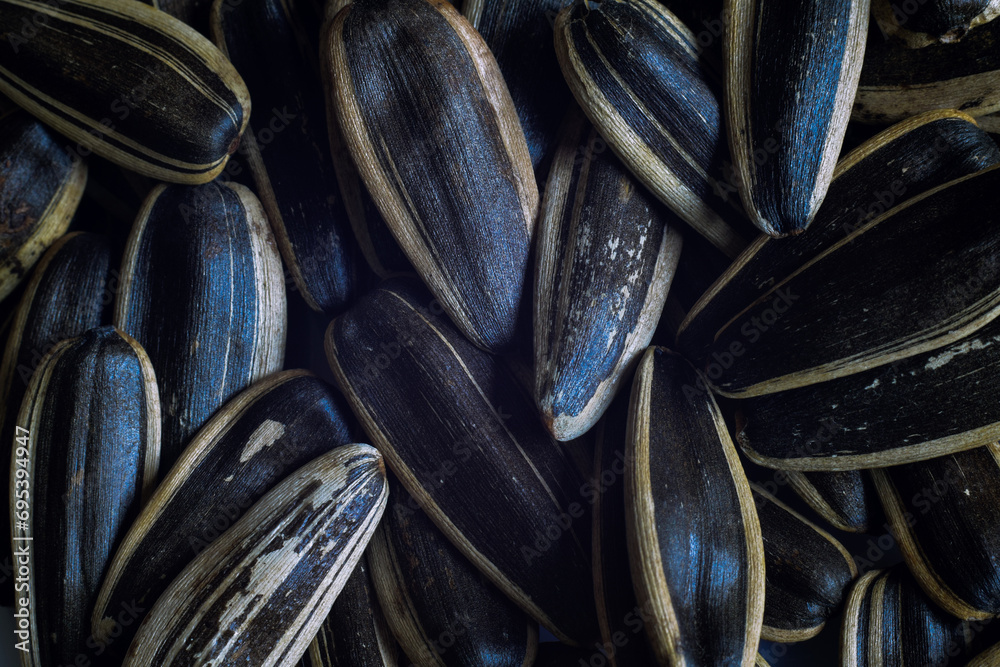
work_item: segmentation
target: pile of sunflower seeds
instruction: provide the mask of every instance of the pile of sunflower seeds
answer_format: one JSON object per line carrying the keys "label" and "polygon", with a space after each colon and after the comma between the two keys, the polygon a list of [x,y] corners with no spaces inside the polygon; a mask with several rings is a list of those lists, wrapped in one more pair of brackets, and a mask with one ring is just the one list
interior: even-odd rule
{"label": "pile of sunflower seeds", "polygon": [[14,606],[15,644],[25,666],[301,665],[312,667],[667,667],[1000,665],[1000,510],[1000,148],[1000,0],[463,0],[153,0],[0,0],[0,460],[10,461],[9,512],[0,512],[0,601]]}

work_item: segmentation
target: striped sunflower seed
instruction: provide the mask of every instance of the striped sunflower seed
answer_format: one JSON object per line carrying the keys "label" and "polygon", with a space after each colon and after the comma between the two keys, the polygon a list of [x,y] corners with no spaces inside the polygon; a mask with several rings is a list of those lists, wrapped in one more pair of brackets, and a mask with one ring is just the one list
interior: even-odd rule
{"label": "striped sunflower seed", "polygon": [[11,46],[0,51],[0,91],[77,144],[76,154],[89,150],[131,170],[161,180],[183,183],[206,183],[218,175],[237,146],[250,114],[250,99],[244,83],[226,58],[205,38],[180,21],[143,3],[126,0],[66,0],[54,5],[43,0],[1,0],[0,9],[0,39]]}
{"label": "striped sunflower seed", "polygon": [[406,489],[451,542],[503,592],[559,638],[586,645],[598,636],[591,581],[588,505],[579,497],[583,481],[560,444],[552,440],[535,416],[534,404],[500,360],[472,346],[441,314],[440,306],[416,284],[400,280],[383,283],[330,325],[326,339],[327,356],[337,382],[366,431]]}
{"label": "striped sunflower seed", "polygon": [[[979,129],[970,117],[959,112],[946,110],[928,112],[902,122],[878,134],[840,160],[823,205],[808,233],[776,242],[761,235],[691,309],[681,327],[677,340],[678,349],[696,364],[704,364],[710,357],[708,350],[721,330],[740,314],[740,310],[764,296],[770,288],[874,218],[924,192],[960,177],[972,174],[1000,162],[1000,150],[989,136]],[[746,331],[755,331],[751,323]]]}
{"label": "striped sunflower seed", "polygon": [[355,440],[346,422],[349,414],[343,400],[332,388],[305,371],[284,371],[260,380],[225,405],[195,436],[129,530],[111,563],[92,610],[93,635],[103,643],[123,632],[124,638],[116,639],[115,646],[127,646],[137,626],[116,627],[114,619],[119,608],[133,600],[149,609],[178,575],[245,511],[294,470],[325,453]]}
{"label": "striped sunflower seed", "polygon": [[159,402],[152,365],[136,341],[112,327],[101,327],[59,344],[43,359],[29,386],[20,413],[10,476],[10,514],[15,555],[27,557],[29,595],[16,595],[17,614],[27,614],[30,624],[30,645],[20,664],[42,667],[75,663],[78,655],[88,655],[90,635],[87,619],[113,550],[155,485],[160,441]]}
{"label": "striped sunflower seed", "polygon": [[377,451],[365,444],[340,446],[297,470],[253,505],[240,520],[197,556],[170,585],[143,621],[125,659],[124,667],[144,665],[215,665],[243,663],[264,666],[293,666],[301,659],[362,554],[385,508],[388,493],[382,460]]}
{"label": "striped sunflower seed", "polygon": [[256,380],[280,368],[284,357],[286,308],[281,261],[261,205],[251,191],[237,184],[214,183],[196,187],[159,185],[150,193],[131,231],[121,267],[121,286],[115,305],[115,324],[141,342],[156,368],[163,411],[162,476],[176,460],[192,435],[228,400]]}
{"label": "striped sunflower seed", "polygon": [[910,48],[903,42],[885,39],[874,25],[870,28],[862,71],[852,113],[852,120],[878,124],[896,122],[925,111],[935,109],[958,109],[975,117],[1000,110],[1000,53],[996,47],[1000,35],[1000,22],[991,21],[970,32],[960,42],[931,44],[922,48]]}
{"label": "striped sunflower seed", "polygon": [[538,624],[531,620],[450,544],[397,481],[390,476],[391,502],[385,517],[370,542],[369,554],[375,590],[389,626],[413,665],[420,667],[480,665],[519,667],[532,665],[538,646]]}
{"label": "striped sunflower seed", "polygon": [[304,34],[304,26],[294,4],[278,0],[233,3],[220,0],[214,3],[212,18],[213,41],[243,74],[258,109],[259,122],[251,121],[245,141],[248,161],[263,205],[283,257],[300,293],[312,309],[332,314],[346,306],[357,288],[356,261],[350,241],[352,232],[342,197],[338,196],[336,175],[329,153],[323,94],[315,57],[306,57],[316,48]]}
{"label": "striped sunflower seed", "polygon": [[645,353],[633,383],[629,413],[626,460],[626,523],[632,576],[639,604],[651,613],[647,631],[660,665],[753,665],[762,626],[765,587],[764,550],[752,494],[727,428],[711,394],[691,390],[696,384],[696,372],[683,358],[663,348],[651,348]]}
{"label": "striped sunflower seed", "polygon": [[769,641],[788,643],[803,641],[816,636],[839,607],[845,592],[858,572],[851,554],[830,534],[759,487],[752,485],[763,540],[766,577],[766,587],[762,638]]}
{"label": "striped sunflower seed", "polygon": [[3,179],[0,183],[0,299],[6,297],[15,289],[45,250],[66,231],[82,197],[87,179],[87,166],[82,160],[75,160],[63,150],[56,135],[21,110],[0,116],[0,163],[3,167]]}
{"label": "striped sunflower seed", "polygon": [[549,174],[539,228],[534,305],[535,398],[545,424],[556,439],[564,441],[579,437],[596,423],[652,337],[672,281],[682,245],[678,219],[640,186],[611,153],[597,154],[598,135],[580,113],[569,120]]}
{"label": "striped sunflower seed", "polygon": [[1000,502],[1000,445],[993,443],[987,446],[931,460],[871,471],[888,518],[907,564],[920,585],[933,601],[946,611],[960,618],[986,619],[1000,614],[1000,528],[996,522],[997,506]]}
{"label": "striped sunflower seed", "polygon": [[355,164],[391,230],[415,268],[462,332],[484,350],[499,351],[512,341],[525,284],[530,242],[538,209],[538,195],[527,147],[514,107],[495,60],[477,32],[444,0],[359,0],[340,10],[329,29],[327,45],[336,113]]}
{"label": "striped sunflower seed", "polygon": [[699,64],[695,36],[675,16],[658,4],[641,0],[609,0],[598,4],[579,1],[559,12],[555,27],[556,51],[562,71],[577,101],[625,165],[659,198],[677,214],[730,257],[735,257],[752,237],[753,229],[728,201],[736,205],[736,189],[723,179],[723,162],[729,157],[722,125],[721,94]]}
{"label": "striped sunflower seed", "polygon": [[303,667],[397,667],[399,650],[380,608],[371,578],[371,569],[369,565],[370,543],[369,548],[360,560],[334,603],[328,616],[321,626],[303,659]]}
{"label": "striped sunflower seed", "polygon": [[867,533],[872,528],[881,524],[881,507],[873,481],[867,471],[857,470],[849,471],[819,472],[788,471],[784,472],[792,489],[821,517],[837,529],[848,532]]}
{"label": "striped sunflower seed", "polygon": [[904,41],[909,48],[920,48],[938,43],[952,43],[961,40],[969,31],[994,19],[1000,14],[1000,0],[925,0],[903,9],[893,4],[892,0],[872,0],[872,14],[883,34],[890,38]]}
{"label": "striped sunflower seed", "polygon": [[730,149],[744,208],[752,221],[765,233],[777,237],[801,233],[810,225],[826,195],[842,145],[862,66],[869,15],[869,0],[810,0],[786,5],[758,0],[728,0],[726,35],[727,58],[725,107]]}

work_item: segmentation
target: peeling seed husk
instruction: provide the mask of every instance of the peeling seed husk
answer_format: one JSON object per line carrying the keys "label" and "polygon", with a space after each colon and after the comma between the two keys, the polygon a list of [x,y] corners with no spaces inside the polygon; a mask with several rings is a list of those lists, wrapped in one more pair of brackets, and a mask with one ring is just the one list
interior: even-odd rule
{"label": "peeling seed husk", "polygon": [[[1000,504],[1000,445],[993,443],[987,446],[935,459],[871,471],[887,515],[908,566],[925,592],[942,608],[960,618],[983,620],[1000,614],[1000,529],[996,523],[997,509]],[[915,522],[907,517],[919,517]]]}
{"label": "peeling seed husk", "polygon": [[753,665],[762,626],[765,583],[763,544],[752,493],[725,424],[711,394],[695,390],[697,373],[683,358],[663,348],[649,348],[643,358],[632,386],[626,456],[626,522],[631,570],[639,605],[651,613],[646,629],[660,665]]}
{"label": "peeling seed husk", "polygon": [[625,165],[666,205],[731,258],[739,254],[750,240],[754,229],[736,209],[738,197],[735,187],[724,180],[722,171],[729,152],[722,126],[721,94],[699,65],[696,37],[671,13],[658,4],[641,0],[610,0],[596,5],[579,1],[561,11],[555,22],[555,44],[559,63],[576,100]]}
{"label": "peeling seed husk", "polygon": [[303,667],[396,667],[398,663],[399,649],[388,627],[379,605],[372,581],[369,563],[370,543],[369,548],[361,558],[336,600],[303,659]]}
{"label": "peeling seed husk", "polygon": [[848,586],[858,573],[852,556],[834,537],[759,487],[752,486],[763,539],[766,576],[767,580],[762,635],[765,640],[786,643],[804,641],[818,634],[839,606]]}
{"label": "peeling seed husk", "polygon": [[[534,404],[500,360],[475,348],[440,314],[440,305],[415,283],[394,279],[375,289],[331,324],[326,337],[327,356],[337,382],[367,432],[407,490],[449,540],[504,593],[558,637],[587,645],[598,636],[589,553],[589,506],[580,496],[583,481],[560,444],[551,439],[535,415]],[[551,526],[565,526],[556,538],[544,538]]]}
{"label": "peeling seed husk", "polygon": [[580,113],[569,120],[550,171],[539,229],[535,290],[534,335],[535,361],[534,395],[545,424],[556,439],[564,441],[579,437],[595,424],[652,338],[677,266],[682,245],[678,219],[641,187],[610,152],[598,154],[594,147],[599,136]]}
{"label": "peeling seed husk", "polygon": [[816,512],[835,528],[848,532],[865,533],[872,527],[880,525],[881,519],[881,505],[871,477],[865,470],[851,470],[849,471],[812,472],[786,471],[785,474],[793,490]]}
{"label": "peeling seed husk", "polygon": [[[349,411],[342,398],[330,387],[304,370],[278,372],[258,382],[229,402],[198,432],[129,529],[112,560],[93,609],[92,622],[95,638],[106,641],[117,611],[132,600],[149,609],[190,562],[219,537],[221,523],[223,530],[293,471],[332,449],[357,440],[348,425]],[[120,629],[125,638],[116,641],[127,644],[139,624]]]}
{"label": "peeling seed husk", "polygon": [[869,15],[869,0],[810,0],[786,5],[758,0],[727,0],[725,108],[730,147],[744,208],[753,223],[765,233],[777,237],[801,233],[810,225],[825,197],[843,141],[862,66]]}
{"label": "peeling seed husk", "polygon": [[45,250],[66,231],[83,194],[87,178],[87,168],[85,162],[66,153],[57,136],[23,111],[14,111],[0,117],[0,165],[4,165],[3,180],[0,186],[0,300],[8,296],[18,285]]}
{"label": "peeling seed husk", "polygon": [[[0,40],[12,46],[0,52],[0,91],[65,136],[82,147],[136,172],[165,181],[191,184],[208,182],[222,171],[230,154],[235,151],[250,114],[250,99],[244,84],[230,63],[208,40],[177,19],[140,2],[128,0],[67,0],[55,6],[41,0],[3,0],[0,5]],[[29,39],[22,32],[25,25],[38,27]]]}
{"label": "peeling seed husk", "polygon": [[27,544],[28,595],[16,595],[17,614],[26,614],[30,624],[29,652],[22,655],[22,665],[44,666],[73,663],[79,655],[89,653],[90,630],[86,621],[114,548],[155,484],[160,442],[159,402],[152,365],[136,341],[112,327],[101,327],[59,344],[43,359],[30,384],[17,419],[18,428],[10,475],[10,518],[15,527],[12,532],[15,555]]}
{"label": "peeling seed husk", "polygon": [[994,20],[970,32],[960,41],[952,43],[938,43],[915,49],[895,40],[887,40],[873,23],[869,31],[864,62],[851,118],[858,122],[879,124],[896,122],[931,109],[957,109],[976,117],[1000,111],[1000,23]]}
{"label": "peeling seed husk", "polygon": [[[995,259],[1000,246],[995,193],[1000,184],[1000,172],[995,167],[926,192],[893,209],[828,248],[773,287],[721,329],[710,349],[714,359],[705,368],[713,387],[726,397],[741,398],[760,396],[839,379],[907,359],[955,343],[990,323],[1000,312],[1000,270]],[[727,353],[732,355],[732,363],[714,363]]]}
{"label": "peeling seed husk", "polygon": [[236,184],[214,183],[196,187],[159,185],[149,194],[131,231],[121,268],[121,286],[115,305],[115,324],[141,342],[156,368],[163,414],[162,475],[171,467],[191,437],[220,406],[256,380],[280,368],[284,357],[286,310],[283,273],[277,247],[258,199],[246,188]]}
{"label": "peeling seed husk", "polygon": [[950,110],[928,112],[894,125],[864,143],[839,161],[823,205],[807,234],[775,241],[760,235],[691,309],[681,327],[677,340],[678,349],[697,365],[706,362],[709,349],[721,329],[732,322],[742,309],[767,293],[771,287],[854,231],[895,206],[940,185],[1000,163],[1000,150],[990,137],[978,128],[970,116]]}
{"label": "peeling seed husk", "polygon": [[369,546],[372,580],[388,624],[409,659],[418,667],[453,666],[487,664],[493,667],[521,667],[533,664],[538,645],[538,624],[529,618],[451,545],[397,481],[390,477],[391,503]]}
{"label": "peeling seed husk", "polygon": [[295,665],[302,657],[361,556],[385,508],[388,493],[381,456],[369,445],[355,444],[336,448],[295,471],[251,507],[246,514],[190,563],[150,610],[130,648],[123,667],[146,665],[219,665],[240,662],[266,667]]}
{"label": "peeling seed husk", "polygon": [[952,43],[961,40],[969,31],[994,19],[1000,14],[1000,0],[926,0],[902,11],[894,7],[892,0],[872,0],[872,16],[885,36],[904,42],[909,48],[920,48],[940,43]]}
{"label": "peeling seed husk", "polygon": [[351,300],[357,287],[356,261],[351,243],[352,232],[343,199],[339,197],[336,173],[330,157],[322,87],[315,57],[307,57],[316,47],[304,33],[303,18],[294,4],[281,0],[233,3],[227,0],[216,0],[212,13],[212,37],[222,52],[241,70],[259,111],[248,127],[247,157],[260,197],[284,260],[303,298],[314,310],[335,314]]}
{"label": "peeling seed husk", "polygon": [[478,33],[445,0],[358,0],[338,12],[328,33],[327,48],[337,117],[356,166],[383,216],[409,260],[459,328],[479,347],[496,353],[511,343],[526,282],[530,241],[538,211],[538,195],[527,146],[511,99],[496,62]]}

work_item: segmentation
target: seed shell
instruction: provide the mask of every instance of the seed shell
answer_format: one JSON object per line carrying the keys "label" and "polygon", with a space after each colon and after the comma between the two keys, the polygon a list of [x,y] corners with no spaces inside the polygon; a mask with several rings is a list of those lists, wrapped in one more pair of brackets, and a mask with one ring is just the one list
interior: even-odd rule
{"label": "seed shell", "polygon": [[901,8],[893,5],[892,0],[872,0],[872,15],[884,35],[891,39],[902,40],[909,48],[920,48],[939,43],[952,43],[961,40],[969,31],[994,19],[1000,14],[1000,0],[928,0]]}
{"label": "seed shell", "polygon": [[[183,183],[206,183],[218,175],[237,146],[250,114],[250,99],[244,83],[226,58],[205,38],[180,21],[145,4],[128,0],[66,0],[55,5],[39,0],[1,0],[0,11],[0,40],[11,45],[0,52],[0,91],[75,143],[77,156],[86,148],[128,169],[161,180]],[[36,27],[30,37],[24,32],[24,25]]]}
{"label": "seed shell", "polygon": [[880,525],[881,507],[873,481],[867,472],[859,470],[848,471],[812,472],[788,471],[784,473],[794,491],[816,512],[837,529],[849,532],[866,533],[870,528]]}
{"label": "seed shell", "polygon": [[418,667],[481,665],[519,667],[533,664],[538,645],[538,624],[529,618],[451,545],[397,481],[390,477],[392,501],[385,517],[372,538],[369,551],[374,586],[389,626],[409,659]]}
{"label": "seed shell", "polygon": [[562,441],[579,437],[597,422],[654,334],[681,252],[680,221],[638,184],[610,152],[598,154],[593,148],[599,135],[579,113],[568,124],[551,168],[540,222],[536,272],[534,325],[535,369],[534,394],[543,420],[555,438]]}
{"label": "seed shell", "polygon": [[683,358],[663,348],[651,348],[645,353],[632,386],[626,456],[626,523],[632,576],[640,608],[649,609],[651,619],[646,629],[660,665],[753,665],[762,626],[765,583],[763,543],[751,490],[722,417],[710,393],[696,391],[696,372]]}
{"label": "seed shell", "polygon": [[0,165],[4,165],[3,179],[0,183],[0,299],[7,297],[27,275],[29,270],[50,245],[66,231],[82,197],[87,178],[87,167],[83,160],[73,158],[65,152],[57,136],[23,111],[15,111],[0,117]]}
{"label": "seed shell", "polygon": [[[876,217],[916,196],[959,177],[972,174],[1000,162],[1000,150],[989,136],[979,129],[971,117],[954,110],[928,112],[893,126],[873,137],[839,161],[823,205],[807,234],[775,241],[760,235],[691,309],[682,325],[677,341],[679,350],[698,365],[708,359],[708,350],[722,328],[729,324],[739,312],[797,269]],[[740,319],[740,328],[749,322]]]}
{"label": "seed shell", "polygon": [[149,609],[184,568],[244,512],[294,470],[330,450],[353,441],[347,406],[332,388],[305,371],[283,371],[259,381],[226,404],[195,436],[130,528],[109,567],[91,616],[95,638],[106,641],[113,632],[124,632],[126,639],[117,642],[126,644],[138,627],[115,628],[114,617],[123,604],[133,600]]}
{"label": "seed shell", "polygon": [[336,448],[297,470],[252,506],[245,515],[190,563],[159,599],[141,625],[123,666],[216,664],[295,665],[302,657],[361,556],[384,510],[388,493],[381,456],[372,448],[358,443]]}
{"label": "seed shell", "polygon": [[736,189],[723,179],[723,162],[729,157],[722,125],[721,93],[699,64],[696,38],[680,20],[657,3],[640,0],[611,0],[597,4],[579,1],[562,10],[555,21],[555,43],[559,63],[576,100],[625,165],[664,203],[726,254],[735,258],[752,237],[753,228],[729,202],[738,206]]}
{"label": "seed shell", "polygon": [[10,477],[10,515],[15,556],[28,567],[27,593],[16,596],[17,614],[27,614],[30,625],[30,649],[20,664],[41,667],[72,664],[78,656],[89,654],[90,630],[86,621],[115,546],[155,485],[160,433],[159,405],[152,365],[136,341],[112,327],[93,328],[82,336],[60,343],[43,359],[29,386],[20,412]]}
{"label": "seed shell", "polygon": [[729,143],[742,201],[751,221],[767,234],[777,237],[801,233],[811,224],[826,194],[841,148],[862,65],[869,12],[869,0],[806,0],[796,3],[778,4],[761,0],[727,0],[726,83],[725,106]]}
{"label": "seed shell", "polygon": [[261,205],[251,191],[237,184],[214,183],[196,187],[159,185],[150,193],[131,231],[121,268],[121,286],[115,305],[115,324],[142,343],[156,368],[163,409],[162,477],[174,462],[191,437],[220,406],[256,380],[280,368],[284,357],[286,308],[281,260]]}
{"label": "seed shell", "polygon": [[533,403],[501,361],[475,348],[440,314],[440,305],[414,283],[395,279],[381,285],[331,324],[326,337],[327,356],[336,379],[369,436],[403,485],[448,539],[502,591],[558,637],[586,645],[598,636],[589,553],[589,506],[579,498],[583,481],[560,445],[549,437],[535,414]]}
{"label": "seed shell", "polygon": [[390,229],[416,269],[462,332],[481,348],[495,352],[511,344],[525,285],[530,242],[538,209],[538,195],[527,147],[514,107],[495,60],[477,32],[445,0],[358,0],[337,14],[327,36],[335,110],[355,164]]}

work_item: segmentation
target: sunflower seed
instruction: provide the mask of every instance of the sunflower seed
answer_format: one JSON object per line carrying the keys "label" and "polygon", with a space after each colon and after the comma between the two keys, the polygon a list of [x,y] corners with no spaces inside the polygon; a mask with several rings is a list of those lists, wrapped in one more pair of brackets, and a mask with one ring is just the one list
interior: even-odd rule
{"label": "sunflower seed", "polygon": [[194,559],[174,581],[149,612],[130,648],[123,666],[233,664],[237,661],[255,665],[293,665],[302,657],[361,556],[385,508],[388,493],[382,461],[377,451],[366,445],[347,445],[333,450],[297,470],[252,506],[241,519]]}
{"label": "sunflower seed", "polygon": [[535,292],[535,367],[534,394],[544,422],[556,439],[566,441],[580,436],[596,423],[652,337],[673,278],[682,245],[678,219],[643,189],[611,154],[597,155],[592,148],[599,136],[580,113],[568,122],[550,171],[539,229]]}
{"label": "sunflower seed", "polygon": [[367,0],[350,4],[334,18],[327,45],[336,112],[348,147],[363,179],[393,233],[413,265],[463,333],[484,350],[497,351],[511,342],[525,285],[530,240],[538,210],[538,197],[528,150],[512,102],[495,61],[479,34],[444,0]]}
{"label": "sunflower seed", "polygon": [[861,69],[869,11],[869,0],[813,0],[785,5],[756,0],[729,0],[727,18],[726,117],[731,151],[743,204],[752,222],[769,235],[779,237],[802,232],[810,225],[825,197],[842,144]]}
{"label": "sunflower seed", "polygon": [[373,536],[369,549],[374,586],[389,626],[409,659],[418,667],[480,665],[488,657],[488,664],[494,667],[531,665],[538,647],[538,626],[496,588],[445,538],[395,479],[390,478],[392,501],[385,518]]}
{"label": "sunflower seed", "polygon": [[371,546],[369,542],[369,548],[362,557],[334,603],[328,616],[321,626],[304,659],[304,667],[396,667],[399,650],[379,606],[372,580],[369,562]]}
{"label": "sunflower seed", "polygon": [[190,438],[223,403],[256,380],[280,368],[284,354],[286,306],[280,258],[261,206],[252,193],[241,185],[214,183],[197,187],[158,185],[147,199],[131,232],[121,268],[122,283],[115,306],[115,324],[144,344],[157,372],[163,412],[162,475],[171,467]]}
{"label": "sunflower seed", "polygon": [[[55,135],[23,111],[16,111],[0,117],[0,163],[3,167],[3,179],[0,183],[0,300],[8,296],[18,285],[45,250],[66,231],[83,194],[87,176],[87,165],[81,160],[73,160],[60,146]],[[0,1],[0,16],[3,10]]]}
{"label": "sunflower seed", "polygon": [[632,387],[626,454],[626,520],[631,570],[639,605],[652,613],[647,631],[660,665],[753,665],[763,619],[765,578],[763,541],[751,491],[719,410],[710,394],[687,391],[696,385],[696,372],[683,358],[663,348],[650,348],[644,355]]}
{"label": "sunflower seed", "polygon": [[1000,311],[1000,271],[996,259],[1000,240],[994,196],[1000,184],[1000,170],[992,168],[914,198],[834,244],[773,287],[719,331],[710,349],[713,360],[705,369],[718,392],[729,397],[754,397],[840,378],[919,355],[959,341],[991,321]]}
{"label": "sunflower seed", "polygon": [[881,506],[872,480],[867,472],[859,470],[834,472],[808,472],[788,471],[784,472],[793,490],[816,512],[837,529],[849,532],[864,533],[881,523]]}
{"label": "sunflower seed", "polygon": [[756,486],[752,487],[763,540],[766,577],[766,589],[762,639],[785,643],[803,641],[817,635],[840,604],[847,588],[858,573],[852,556],[835,538],[764,490]]}
{"label": "sunflower seed", "polygon": [[316,49],[304,34],[302,20],[291,3],[276,0],[259,3],[216,3],[212,15],[213,40],[242,73],[257,105],[260,122],[251,121],[246,139],[248,161],[262,202],[283,257],[302,296],[314,310],[332,313],[342,309],[353,297],[357,281],[353,247],[349,245],[352,233],[343,200],[337,196],[337,179],[329,153],[323,94],[315,59],[306,57]]}
{"label": "sunflower seed", "polygon": [[11,46],[0,51],[0,91],[77,144],[76,155],[89,150],[133,171],[165,181],[204,184],[219,174],[236,148],[250,113],[250,99],[242,80],[225,57],[206,39],[175,18],[139,2],[127,0],[65,0],[56,5],[40,0],[1,0],[0,5],[0,39]]}
{"label": "sunflower seed", "polygon": [[[1000,151],[991,138],[978,128],[970,117],[956,111],[932,111],[902,122],[873,137],[839,161],[823,205],[808,233],[776,242],[763,235],[758,238],[690,311],[682,325],[677,342],[680,351],[698,365],[705,363],[709,356],[708,350],[720,329],[731,323],[741,310],[765,294],[771,287],[869,221],[893,207],[956,178],[972,174],[1000,162]],[[741,326],[746,325],[751,332],[757,330],[748,320],[740,319]],[[681,270],[687,258],[681,257]]]}
{"label": "sunflower seed", "polygon": [[132,599],[149,608],[177,576],[251,505],[260,499],[292,471],[328,451],[355,440],[345,420],[349,414],[342,398],[324,383],[304,371],[284,371],[256,383],[224,406],[196,435],[129,530],[110,565],[92,613],[94,637],[103,642],[124,632],[115,645],[127,645],[137,627],[116,627],[114,614]]}
{"label": "sunflower seed", "polygon": [[902,9],[890,0],[872,0],[872,15],[885,36],[905,42],[911,48],[920,48],[937,43],[949,43],[959,41],[972,29],[993,20],[1000,12],[1000,0],[924,0]]}
{"label": "sunflower seed", "polygon": [[1000,445],[993,443],[987,446],[936,459],[871,471],[885,510],[908,566],[925,592],[942,608],[959,618],[984,619],[1000,614],[1000,531],[995,520],[1000,503]]}
{"label": "sunflower seed", "polygon": [[72,664],[78,655],[87,655],[89,636],[86,620],[113,550],[155,484],[159,450],[159,405],[152,365],[137,342],[112,327],[102,327],[57,345],[42,361],[29,386],[20,412],[10,478],[10,516],[14,525],[13,542],[18,561],[28,568],[27,592],[17,596],[18,615],[27,615],[30,625],[30,650],[22,656],[22,665],[46,666]]}
{"label": "sunflower seed", "polygon": [[609,0],[598,4],[578,2],[560,11],[555,26],[556,51],[562,71],[577,101],[625,165],[665,204],[730,257],[735,257],[746,245],[754,230],[727,201],[737,204],[736,189],[723,180],[723,161],[728,157],[720,107],[721,94],[700,68],[695,37],[672,13],[647,0]]}
{"label": "sunflower seed", "polygon": [[885,39],[874,25],[869,31],[864,62],[851,119],[867,123],[886,123],[895,122],[931,109],[957,109],[976,117],[1000,110],[1000,53],[996,45],[1000,37],[1000,22],[992,21],[972,31],[957,43],[937,43],[914,49],[898,41]]}
{"label": "sunflower seed", "polygon": [[470,345],[440,314],[441,308],[417,284],[391,280],[362,298],[357,305],[332,323],[326,337],[327,355],[336,380],[368,434],[405,487],[448,539],[509,597],[560,638],[587,644],[598,635],[590,575],[588,506],[578,498],[583,482],[560,445],[552,440],[536,417],[533,403],[500,361]]}
{"label": "sunflower seed", "polygon": [[1000,643],[977,655],[968,662],[965,667],[994,667],[1000,663]]}

